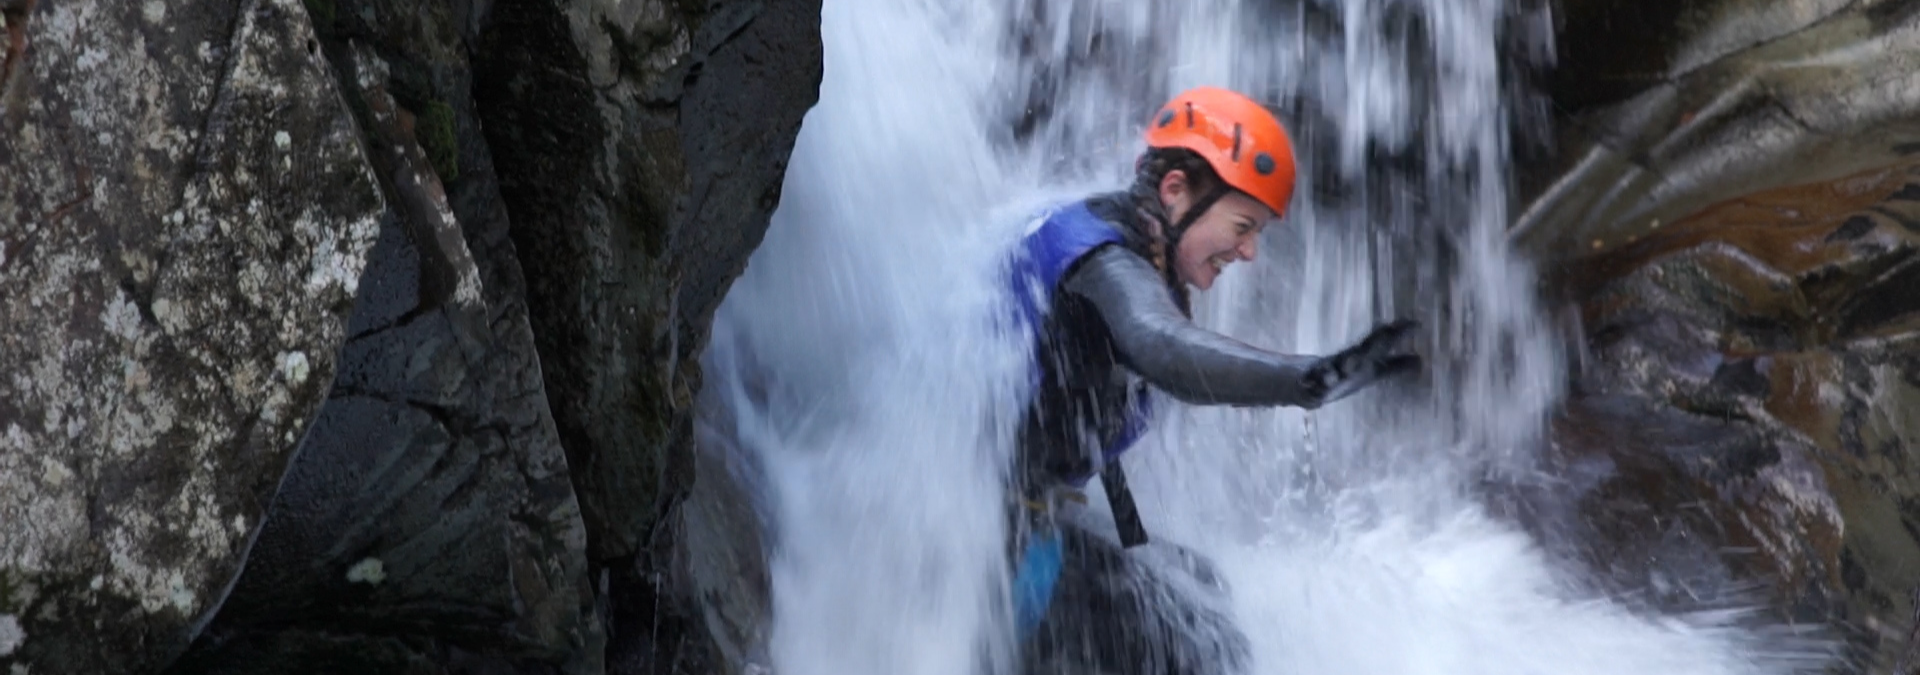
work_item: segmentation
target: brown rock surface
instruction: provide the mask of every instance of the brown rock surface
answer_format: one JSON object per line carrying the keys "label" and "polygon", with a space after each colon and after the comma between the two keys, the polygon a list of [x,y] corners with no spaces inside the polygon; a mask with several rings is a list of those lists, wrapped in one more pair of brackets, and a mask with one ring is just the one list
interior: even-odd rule
{"label": "brown rock surface", "polygon": [[1559,149],[1554,165],[1520,172],[1525,204],[1513,229],[1517,245],[1536,260],[1561,261],[1589,252],[1593,241],[1609,248],[1719,203],[1766,189],[1823,182],[1907,161],[1920,147],[1920,7],[1909,2],[1836,2],[1832,0],[1692,0],[1674,3],[1619,4],[1566,0],[1558,39],[1560,57],[1553,75]]}
{"label": "brown rock surface", "polygon": [[1827,622],[1846,640],[1849,666],[1883,673],[1906,657],[1920,571],[1920,429],[1920,164],[1866,171],[1834,181],[1774,189],[1721,203],[1612,250],[1575,261],[1556,273],[1553,285],[1578,305],[1588,341],[1573,400],[1555,428],[1555,445],[1567,466],[1600,467],[1598,479],[1577,497],[1578,527],[1595,536],[1585,554],[1624,586],[1666,588],[1681,605],[1733,591],[1745,581],[1762,581],[1784,620]]}

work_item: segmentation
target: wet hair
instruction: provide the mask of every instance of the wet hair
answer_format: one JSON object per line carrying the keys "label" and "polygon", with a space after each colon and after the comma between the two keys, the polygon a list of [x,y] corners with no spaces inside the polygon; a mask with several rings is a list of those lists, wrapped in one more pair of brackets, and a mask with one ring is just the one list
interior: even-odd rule
{"label": "wet hair", "polygon": [[1130,200],[1141,216],[1159,224],[1166,237],[1178,236],[1171,229],[1174,224],[1159,198],[1159,187],[1165,176],[1178,169],[1186,175],[1189,186],[1196,195],[1208,194],[1226,185],[1207,161],[1198,154],[1186,148],[1150,148],[1137,159],[1135,178],[1128,192]]}
{"label": "wet hair", "polygon": [[[1188,292],[1179,279],[1175,267],[1175,243],[1182,232],[1174,231],[1175,224],[1160,198],[1160,184],[1168,174],[1176,170],[1183,172],[1192,191],[1196,196],[1211,194],[1228,187],[1208,162],[1194,151],[1184,148],[1150,148],[1137,159],[1134,181],[1126,193],[1134,212],[1134,225],[1137,247],[1162,273],[1178,307],[1186,314],[1189,310]],[[1161,235],[1157,237],[1152,234],[1152,224],[1158,224]]]}

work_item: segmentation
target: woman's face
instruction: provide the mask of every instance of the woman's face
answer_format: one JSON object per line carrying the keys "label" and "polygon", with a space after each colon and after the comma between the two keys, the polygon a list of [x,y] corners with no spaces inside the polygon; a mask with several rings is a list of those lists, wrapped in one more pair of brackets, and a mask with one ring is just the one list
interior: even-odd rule
{"label": "woman's face", "polygon": [[[1208,290],[1226,266],[1234,261],[1254,259],[1259,235],[1269,221],[1275,219],[1275,214],[1262,203],[1238,191],[1231,191],[1217,200],[1187,230],[1178,244],[1174,257],[1175,272],[1182,281],[1201,290]],[[1161,199],[1172,222],[1179,222],[1198,196],[1183,171],[1174,170],[1165,175],[1160,186]]]}

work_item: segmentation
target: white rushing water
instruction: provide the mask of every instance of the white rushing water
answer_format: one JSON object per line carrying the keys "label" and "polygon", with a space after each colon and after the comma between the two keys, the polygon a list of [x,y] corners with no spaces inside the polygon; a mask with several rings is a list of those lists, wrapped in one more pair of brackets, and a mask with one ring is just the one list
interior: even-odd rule
{"label": "white rushing water", "polygon": [[[1230,584],[1236,621],[1253,643],[1255,672],[1280,674],[1505,673],[1733,674],[1786,672],[1809,662],[1718,615],[1657,617],[1593,597],[1521,530],[1488,514],[1472,490],[1480,476],[1528,476],[1563,375],[1557,345],[1527,290],[1533,273],[1504,249],[1507,119],[1497,84],[1495,25],[1509,9],[1496,0],[1265,2],[1259,8],[1222,0],[1162,3],[1049,0],[825,0],[825,73],[819,105],[806,118],[770,232],[721,309],[706,360],[708,386],[725,393],[740,439],[761,461],[778,544],[770,563],[774,600],[768,663],[778,675],[978,673],[1006,654],[1005,618],[992,600],[1003,591],[1000,475],[1009,460],[1025,343],[994,331],[1001,257],[1034,206],[1124,184],[1144,116],[1165,97],[1194,84],[1226,85],[1269,98],[1283,110],[1321,110],[1320,122],[1289,119],[1304,166],[1293,213],[1264,239],[1258,261],[1231,269],[1213,292],[1196,295],[1197,320],[1238,338],[1281,351],[1327,353],[1351,342],[1388,314],[1422,319],[1431,348],[1454,355],[1431,362],[1431,395],[1390,409],[1384,394],[1370,392],[1309,415],[1297,410],[1162,409],[1157,431],[1125,458],[1149,531],[1214,557]],[[1019,145],[1008,140],[1008,112],[1037,80],[1046,82],[1048,113]],[[1371,151],[1414,157],[1397,180],[1368,181]],[[1316,203],[1314,181],[1330,177],[1355,196]],[[1453,267],[1440,268],[1431,228],[1445,229]]]}

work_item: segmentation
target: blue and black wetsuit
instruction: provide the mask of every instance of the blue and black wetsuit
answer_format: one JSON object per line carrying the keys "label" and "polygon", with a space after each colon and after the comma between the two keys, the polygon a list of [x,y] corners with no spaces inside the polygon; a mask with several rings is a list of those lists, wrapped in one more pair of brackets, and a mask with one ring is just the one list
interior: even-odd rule
{"label": "blue and black wetsuit", "polygon": [[1260,349],[1193,324],[1178,300],[1184,296],[1148,258],[1124,195],[1114,193],[1064,205],[1049,211],[1028,230],[1015,257],[1013,286],[1024,317],[1034,334],[1033,397],[1023,423],[1020,444],[1022,483],[1030,488],[1056,484],[1082,485],[1134,444],[1144,432],[1152,409],[1152,389],[1191,404],[1214,405],[1319,407],[1355,373],[1343,373],[1335,358],[1282,354]]}
{"label": "blue and black wetsuit", "polygon": [[[1154,390],[1188,403],[1208,405],[1318,407],[1391,373],[1409,369],[1418,358],[1385,353],[1406,325],[1388,326],[1354,348],[1329,357],[1282,354],[1260,349],[1192,324],[1184,305],[1184,289],[1148,260],[1148,246],[1125,194],[1118,192],[1056,207],[1039,217],[1023,236],[1012,265],[1012,286],[1035,343],[1031,401],[1023,419],[1018,448],[1017,491],[1027,505],[1046,504],[1053,488],[1082,486],[1097,474],[1103,478],[1127,547],[1143,540],[1144,530],[1128,535],[1130,502],[1116,460],[1142,436],[1151,415]],[[1016,508],[1016,601],[1023,634],[1030,634],[1057,616],[1049,607],[1056,596],[1080,594],[1079,603],[1118,609],[1145,601],[1122,580],[1082,582],[1076,590],[1060,574],[1063,562],[1079,574],[1118,574],[1112,570],[1083,568],[1122,564],[1118,549],[1084,540],[1084,533],[1063,532],[1046,522],[1039,509]],[[1053,638],[1090,643],[1060,648],[1089,652],[1125,672],[1140,672],[1141,658],[1161,663],[1151,672],[1185,672],[1198,666],[1163,650],[1152,656],[1154,636],[1115,634],[1103,638],[1083,632]]]}

